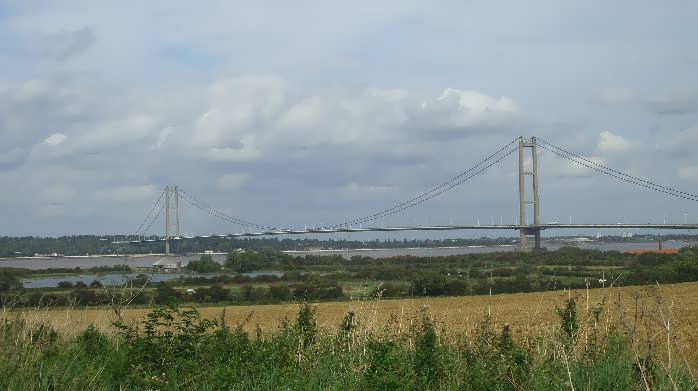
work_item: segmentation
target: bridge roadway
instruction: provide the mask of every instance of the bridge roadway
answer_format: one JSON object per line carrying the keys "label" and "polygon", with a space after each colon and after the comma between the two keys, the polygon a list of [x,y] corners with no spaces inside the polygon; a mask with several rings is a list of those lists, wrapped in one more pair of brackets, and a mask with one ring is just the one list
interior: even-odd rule
{"label": "bridge roadway", "polygon": [[[698,230],[698,224],[633,224],[617,223],[615,224],[546,224],[521,226],[512,224],[488,225],[452,225],[414,226],[378,227],[360,227],[289,229],[273,229],[255,232],[186,236],[187,235],[170,237],[170,240],[180,240],[202,238],[233,238],[248,237],[294,235],[321,234],[344,233],[377,232],[427,231],[479,230],[517,230],[524,229],[529,232],[534,232],[538,230],[559,229],[653,229],[676,230]],[[116,241],[113,244],[135,244],[165,241],[165,237],[154,239],[147,239]]]}

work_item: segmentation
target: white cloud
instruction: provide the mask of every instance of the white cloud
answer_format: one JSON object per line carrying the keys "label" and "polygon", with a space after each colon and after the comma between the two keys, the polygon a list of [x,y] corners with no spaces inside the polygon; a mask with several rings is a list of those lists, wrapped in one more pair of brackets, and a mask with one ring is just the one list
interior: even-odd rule
{"label": "white cloud", "polygon": [[45,144],[51,146],[57,146],[63,143],[67,138],[67,136],[61,133],[54,133],[48,137],[42,142]]}
{"label": "white cloud", "polygon": [[451,88],[447,88],[436,100],[425,100],[422,105],[425,115],[443,127],[451,128],[494,127],[502,126],[520,118],[523,113],[520,107],[511,99],[507,97],[495,98],[476,91],[467,91]]}
{"label": "white cloud", "polygon": [[371,88],[355,93],[302,94],[301,89],[282,79],[268,76],[244,76],[216,81],[202,94],[203,110],[183,120],[184,124],[172,127],[156,136],[155,146],[162,148],[166,139],[169,148],[175,148],[188,155],[215,161],[237,162],[264,159],[276,159],[275,154],[283,156],[319,146],[345,146],[367,153],[386,153],[384,144],[412,150],[433,138],[464,138],[471,134],[483,134],[504,129],[524,119],[524,113],[518,104],[508,97],[493,97],[479,92],[449,88],[436,97],[401,89],[385,89]]}
{"label": "white cloud", "polygon": [[604,152],[625,152],[633,148],[634,144],[623,137],[619,135],[614,134],[609,131],[602,131],[599,135],[598,147],[599,151]]}
{"label": "white cloud", "polygon": [[173,132],[174,130],[172,126],[169,126],[164,128],[159,132],[158,136],[157,141],[151,148],[152,149],[162,149],[167,141],[169,137]]}

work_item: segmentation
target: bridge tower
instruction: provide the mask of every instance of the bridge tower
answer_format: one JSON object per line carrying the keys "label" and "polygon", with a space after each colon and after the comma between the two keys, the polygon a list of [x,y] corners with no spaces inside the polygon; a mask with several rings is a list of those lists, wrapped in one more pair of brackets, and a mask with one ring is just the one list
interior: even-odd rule
{"label": "bridge tower", "polygon": [[[174,214],[174,229],[175,237],[181,237],[181,222],[180,197],[179,191],[177,186],[166,186],[164,191],[165,195],[165,235],[164,239],[165,245],[165,254],[170,255],[170,241],[172,238],[172,223],[171,214]],[[174,212],[172,209],[172,203],[174,203]]]}
{"label": "bridge tower", "polygon": [[[533,236],[534,240],[534,250],[541,250],[540,208],[539,187],[538,160],[536,138],[534,137],[527,139],[520,137],[518,143],[519,162],[518,167],[519,201],[519,214],[520,248],[523,251],[529,251],[528,240],[528,236]],[[527,200],[526,193],[526,177],[531,176],[532,200]],[[529,205],[533,205],[533,224],[527,224],[526,211]],[[525,157],[527,148],[530,152],[531,158],[530,169],[526,169],[526,161]]]}

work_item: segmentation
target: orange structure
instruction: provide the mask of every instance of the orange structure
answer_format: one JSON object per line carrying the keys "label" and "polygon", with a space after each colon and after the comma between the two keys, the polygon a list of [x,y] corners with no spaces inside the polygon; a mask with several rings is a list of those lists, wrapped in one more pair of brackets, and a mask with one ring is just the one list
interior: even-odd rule
{"label": "orange structure", "polygon": [[679,251],[679,249],[671,248],[673,249],[648,249],[628,250],[623,253],[638,255],[645,254],[677,254]]}

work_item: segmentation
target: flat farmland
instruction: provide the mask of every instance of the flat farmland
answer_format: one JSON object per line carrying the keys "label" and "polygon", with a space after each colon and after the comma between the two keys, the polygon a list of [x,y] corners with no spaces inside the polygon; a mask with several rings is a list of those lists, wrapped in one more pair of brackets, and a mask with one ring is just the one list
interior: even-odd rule
{"label": "flat farmland", "polygon": [[[323,302],[316,304],[318,325],[325,330],[337,328],[347,312],[354,312],[362,329],[377,333],[399,327],[407,327],[425,308],[447,335],[467,335],[489,314],[494,325],[509,324],[517,336],[535,335],[553,331],[560,325],[556,310],[569,297],[576,297],[580,323],[592,320],[594,308],[601,309],[599,323],[603,326],[612,322],[624,322],[629,325],[642,321],[644,327],[665,327],[669,320],[670,330],[681,344],[689,344],[698,349],[696,323],[698,319],[698,282],[655,286],[642,286],[598,289],[476,296],[357,301]],[[117,318],[116,312],[107,306],[98,308],[22,309],[4,312],[4,318],[21,318],[32,324],[44,323],[67,335],[82,331],[91,324],[105,331],[113,330],[112,324]],[[281,326],[284,319],[293,321],[299,308],[298,304],[243,306],[196,306],[204,318],[224,319],[228,326],[240,325],[248,331],[253,331],[259,327],[265,333],[272,333]],[[149,308],[122,308],[121,317],[127,323],[133,323],[143,319]]]}

